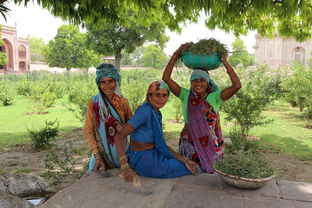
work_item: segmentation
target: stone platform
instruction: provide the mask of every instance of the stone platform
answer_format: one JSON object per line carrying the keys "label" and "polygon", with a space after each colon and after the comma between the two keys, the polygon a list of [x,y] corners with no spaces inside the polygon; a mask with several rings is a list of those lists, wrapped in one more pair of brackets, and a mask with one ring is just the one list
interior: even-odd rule
{"label": "stone platform", "polygon": [[172,179],[155,179],[140,177],[141,187],[136,187],[130,183],[126,183],[118,177],[118,170],[110,170],[112,176],[108,177],[104,177],[98,174],[93,174],[84,177],[72,185],[60,191],[39,207],[42,208],[140,208],[233,208],[312,208],[312,184],[279,180],[271,180],[268,184],[261,188],[256,190],[245,190],[234,188],[225,184],[217,175],[202,174],[195,176],[188,176]]}

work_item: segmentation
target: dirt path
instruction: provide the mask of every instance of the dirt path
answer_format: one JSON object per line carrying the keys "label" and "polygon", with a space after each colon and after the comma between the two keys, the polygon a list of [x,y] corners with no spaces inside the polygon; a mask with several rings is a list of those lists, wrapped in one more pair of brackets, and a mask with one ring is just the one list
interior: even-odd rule
{"label": "dirt path", "polygon": [[[10,151],[0,153],[0,173],[11,174],[34,174],[41,175],[45,170],[45,166],[44,161],[47,151],[33,152],[29,146],[30,145],[24,145],[19,147],[14,148]],[[279,179],[302,182],[307,182],[312,183],[312,161],[301,161],[292,156],[287,156],[282,154],[274,153],[269,153],[267,152],[263,155],[277,170],[276,174]],[[77,149],[87,149],[85,141],[83,137],[83,133],[81,129],[76,129],[78,130],[73,131],[68,135],[63,135],[62,140],[57,140],[55,143],[61,152],[66,143],[71,142],[73,147]],[[87,159],[88,153],[82,156],[77,153],[76,158],[76,167],[80,168],[87,163]],[[175,141],[170,141],[169,144],[175,148],[176,147]]]}

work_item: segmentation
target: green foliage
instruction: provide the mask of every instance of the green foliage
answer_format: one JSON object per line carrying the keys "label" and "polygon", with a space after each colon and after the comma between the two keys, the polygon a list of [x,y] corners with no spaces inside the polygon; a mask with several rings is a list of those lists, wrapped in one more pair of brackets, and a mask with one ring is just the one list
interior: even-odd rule
{"label": "green foliage", "polygon": [[91,50],[90,51],[89,47],[86,42],[86,34],[80,33],[79,28],[72,25],[62,25],[58,30],[56,35],[54,39],[50,40],[45,52],[45,58],[48,63],[50,67],[58,67],[65,68],[69,71],[72,68],[87,68],[98,65],[100,62],[100,57]]}
{"label": "green foliage", "polygon": [[225,53],[228,51],[227,46],[221,43],[217,40],[213,38],[209,38],[211,39],[202,39],[196,43],[194,44],[189,48],[186,51],[190,52],[194,54],[201,55],[212,53],[214,52]]}
{"label": "green foliage", "polygon": [[160,80],[161,74],[161,72],[153,70],[133,70],[129,71],[122,71],[122,80],[121,91],[124,97],[127,98],[130,106],[133,111],[145,100],[148,87],[151,82],[158,80]]}
{"label": "green foliage", "polygon": [[179,122],[182,117],[183,114],[182,109],[182,105],[180,100],[175,96],[171,99],[173,99],[173,101],[174,115],[176,122]]}
{"label": "green foliage", "polygon": [[46,170],[42,175],[45,178],[49,180],[51,186],[57,186],[64,182],[67,177],[75,178],[77,179],[84,175],[86,172],[87,168],[87,164],[85,164],[85,167],[81,170],[76,169],[75,166],[76,162],[75,159],[75,155],[77,155],[77,151],[82,151],[75,148],[74,148],[72,143],[68,142],[67,144],[66,142],[64,149],[61,150],[61,153],[59,153],[59,150],[55,148],[46,154],[45,159],[44,161]]}
{"label": "green foliage", "polygon": [[30,101],[31,102],[29,107],[33,112],[42,113],[43,113],[45,109],[51,107],[54,103],[54,102],[57,97],[55,93],[47,90],[44,86],[37,85],[33,85],[30,92],[27,96],[27,97]]}
{"label": "green foliage", "polygon": [[86,24],[88,44],[93,48],[93,50],[103,55],[109,55],[113,54],[115,57],[115,65],[118,69],[120,68],[121,52],[124,51],[128,53],[132,53],[136,47],[140,47],[147,41],[155,41],[158,45],[163,46],[168,41],[168,37],[165,35],[165,31],[166,27],[162,21],[157,21],[156,17],[148,24],[143,24],[136,19],[141,15],[136,14],[135,11],[127,10],[125,15],[127,20],[124,24],[117,24],[112,22],[106,21],[101,21],[97,24],[89,23]]}
{"label": "green foliage", "polygon": [[[71,4],[66,1],[60,1],[56,4],[54,1],[44,0],[37,0],[38,4],[47,9],[55,16],[60,17],[64,20],[68,20],[78,25],[85,22],[87,20],[94,24],[104,19],[108,22],[127,24],[129,16],[128,11],[129,7],[136,15],[136,21],[144,25],[148,25],[157,18],[157,22],[162,22],[172,30],[180,30],[179,24],[188,20],[194,23],[202,12],[208,15],[206,23],[210,29],[218,28],[227,32],[233,31],[236,35],[241,34],[245,34],[249,31],[256,31],[263,36],[272,36],[277,32],[285,37],[293,37],[300,42],[311,37],[312,15],[312,2],[309,0],[302,0],[280,1],[276,0],[264,1],[255,0],[247,1],[235,0],[227,1],[209,0],[205,1],[191,0],[160,1],[158,0],[138,0],[116,1],[109,0],[95,1],[78,0]],[[2,3],[0,9],[1,14],[5,16],[8,8]],[[26,7],[30,1],[14,0],[17,5],[23,3]]]}
{"label": "green foliage", "polygon": [[306,67],[300,64],[296,64],[291,68],[292,70],[292,75],[283,80],[282,85],[283,88],[285,92],[285,98],[287,102],[288,102],[294,106],[298,106],[300,110],[300,111],[304,111],[306,119],[312,119],[312,66]]}
{"label": "green foliage", "polygon": [[27,129],[29,137],[30,137],[32,142],[33,148],[39,150],[44,148],[49,147],[51,140],[55,139],[56,136],[58,136],[59,130],[59,123],[56,118],[56,120],[54,121],[45,121],[45,126],[40,129],[36,130],[33,130]]}
{"label": "green foliage", "polygon": [[234,51],[232,55],[230,56],[229,57],[229,63],[233,66],[241,65],[246,68],[247,67],[255,64],[254,55],[249,53],[248,52],[244,44],[244,41],[239,38],[237,38],[232,44],[233,51]]}
{"label": "green foliage", "polygon": [[43,62],[45,61],[44,56],[44,51],[45,47],[47,47],[42,38],[32,37],[30,37],[30,60],[33,61],[39,61]]}
{"label": "green foliage", "polygon": [[144,47],[144,52],[142,57],[140,60],[143,66],[147,67],[151,67],[157,69],[161,68],[165,66],[167,62],[167,57],[163,50],[161,48],[154,44],[151,44],[151,45]]}
{"label": "green foliage", "polygon": [[13,103],[13,97],[12,93],[13,93],[9,88],[4,82],[0,82],[0,83],[2,86],[2,88],[0,92],[0,100],[4,106],[12,105]]}
{"label": "green foliage", "polygon": [[215,168],[220,171],[231,175],[248,178],[263,178],[268,177],[274,175],[274,169],[270,166],[268,162],[263,159],[262,159],[261,155],[252,153],[250,152],[245,152],[230,155],[232,154],[226,154],[224,158],[214,164]]}
{"label": "green foliage", "polygon": [[92,98],[93,95],[97,94],[98,89],[97,91],[96,85],[93,78],[88,81],[77,81],[72,83],[70,87],[70,90],[68,96],[68,100],[67,109],[74,113],[74,116],[82,122],[84,123],[88,105],[88,101]]}
{"label": "green foliage", "polygon": [[133,57],[132,59],[131,54],[124,52],[120,55],[122,55],[121,64],[122,65],[132,65],[133,63]]}
{"label": "green foliage", "polygon": [[[1,51],[0,52],[0,65],[3,65],[7,63],[7,58],[6,53],[5,53]],[[0,35],[0,46],[3,46],[3,41],[1,37],[1,33]],[[1,5],[0,5],[0,14],[3,10],[2,11],[3,6]],[[0,26],[0,31],[1,29],[1,24]],[[2,14],[3,16],[3,13]]]}
{"label": "green foliage", "polygon": [[235,96],[225,102],[222,106],[221,110],[227,113],[227,116],[224,118],[228,121],[232,121],[239,126],[239,129],[243,138],[247,137],[250,129],[256,126],[267,124],[271,121],[270,120],[266,120],[262,113],[267,105],[281,96],[281,89],[280,85],[283,75],[282,71],[277,70],[272,72],[268,67],[264,66],[258,66],[257,68],[241,69],[237,70],[240,77],[244,78],[241,80],[243,88],[238,91]]}

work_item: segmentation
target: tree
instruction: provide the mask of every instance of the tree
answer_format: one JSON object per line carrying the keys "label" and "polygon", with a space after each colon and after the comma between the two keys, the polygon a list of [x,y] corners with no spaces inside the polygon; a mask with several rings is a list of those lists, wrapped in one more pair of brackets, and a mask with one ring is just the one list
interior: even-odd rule
{"label": "tree", "polygon": [[31,61],[45,61],[44,58],[44,50],[46,46],[47,46],[42,38],[32,37],[30,37],[30,57]]}
{"label": "tree", "polygon": [[132,65],[133,63],[133,57],[132,59],[131,54],[124,52],[122,54],[121,64],[124,65]]}
{"label": "tree", "polygon": [[144,48],[144,53],[140,61],[141,63],[142,61],[143,66],[147,67],[160,68],[165,66],[167,62],[167,57],[163,50],[161,48],[154,44],[149,45]]}
{"label": "tree", "polygon": [[232,46],[234,53],[230,56],[229,57],[229,62],[232,66],[236,66],[239,64],[240,64],[244,67],[250,66],[254,64],[255,61],[254,58],[253,54],[248,53],[244,44],[244,41],[239,38],[237,38],[234,42],[233,40]]}
{"label": "tree", "polygon": [[124,51],[128,53],[132,53],[136,47],[142,46],[146,41],[156,41],[157,45],[163,46],[169,40],[165,33],[166,26],[155,16],[155,20],[148,25],[143,25],[137,21],[138,15],[133,11],[129,10],[127,13],[126,20],[124,21],[124,25],[107,22],[102,20],[100,24],[94,24],[88,23],[86,24],[87,34],[87,41],[90,46],[98,53],[104,55],[109,55],[113,54],[115,57],[115,65],[118,70],[120,68],[121,52]]}
{"label": "tree", "polygon": [[[277,30],[281,36],[288,37],[293,37],[298,41],[303,41],[311,37],[312,17],[312,0],[271,0],[267,1],[251,0],[246,1],[238,0],[208,0],[204,1],[192,0],[168,0],[164,1],[154,0],[123,0],[119,1],[105,0],[100,1],[94,0],[56,1],[48,0],[36,0],[42,7],[49,10],[52,14],[65,20],[68,20],[76,24],[80,24],[87,20],[91,21],[95,23],[102,19],[105,19],[110,22],[117,22],[122,24],[125,19],[125,11],[130,8],[140,14],[138,21],[148,24],[153,19],[155,14],[161,16],[161,21],[172,30],[180,29],[178,24],[187,20],[196,21],[202,10],[208,15],[207,20],[207,24],[210,29],[219,28],[227,32],[232,31],[237,35],[241,34],[245,34],[250,30],[257,30],[260,35],[265,36],[273,36]],[[8,10],[5,4],[6,0],[2,0],[0,4],[0,13],[5,16]],[[13,0],[17,4],[23,4],[26,6],[31,0]]]}
{"label": "tree", "polygon": [[86,34],[80,33],[78,27],[71,25],[63,25],[59,27],[56,35],[54,39],[50,40],[47,48],[45,56],[49,66],[53,67],[57,67],[66,68],[68,72],[72,68],[88,68],[96,65],[100,63],[100,59],[98,55],[88,48],[86,42]]}

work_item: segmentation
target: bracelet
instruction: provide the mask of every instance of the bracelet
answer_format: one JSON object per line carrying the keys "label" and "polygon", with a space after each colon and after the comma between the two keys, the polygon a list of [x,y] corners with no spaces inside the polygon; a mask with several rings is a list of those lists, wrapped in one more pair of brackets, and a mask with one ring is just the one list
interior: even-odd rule
{"label": "bracelet", "polygon": [[120,168],[120,170],[122,170],[130,168],[128,163],[124,163],[126,164],[122,164]]}
{"label": "bracelet", "polygon": [[190,160],[188,157],[185,157],[183,162],[186,163]]}
{"label": "bracelet", "polygon": [[124,155],[119,158],[120,161],[128,158],[126,157],[128,156]]}

